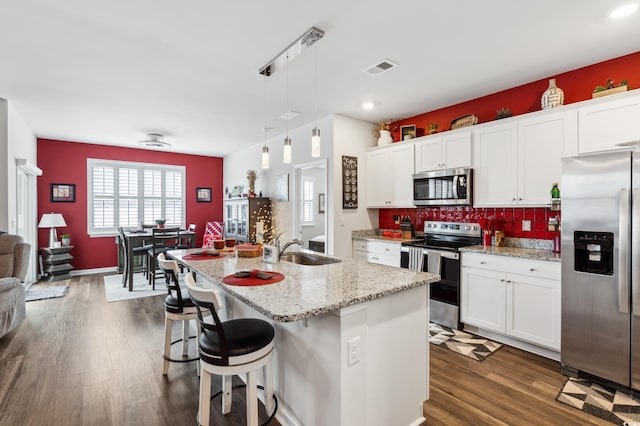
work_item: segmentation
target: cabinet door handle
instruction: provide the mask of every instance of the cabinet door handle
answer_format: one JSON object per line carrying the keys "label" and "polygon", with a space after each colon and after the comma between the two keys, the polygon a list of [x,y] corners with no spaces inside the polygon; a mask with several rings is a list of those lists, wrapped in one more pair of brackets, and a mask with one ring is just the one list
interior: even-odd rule
{"label": "cabinet door handle", "polygon": [[500,282],[505,282],[505,279],[500,279]]}
{"label": "cabinet door handle", "polygon": [[505,282],[510,283],[511,283],[511,280],[508,280]]}
{"label": "cabinet door handle", "polygon": [[519,196],[518,201],[522,201],[522,197],[521,199]]}
{"label": "cabinet door handle", "polygon": [[484,261],[482,261],[480,262],[481,266],[482,264],[486,264],[488,262]]}
{"label": "cabinet door handle", "polygon": [[535,268],[530,268],[529,271],[532,272],[536,270]]}

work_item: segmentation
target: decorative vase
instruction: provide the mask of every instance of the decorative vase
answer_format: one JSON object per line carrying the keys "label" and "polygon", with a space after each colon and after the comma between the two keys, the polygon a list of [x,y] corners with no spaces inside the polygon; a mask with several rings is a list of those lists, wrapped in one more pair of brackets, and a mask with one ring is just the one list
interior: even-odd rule
{"label": "decorative vase", "polygon": [[563,90],[557,87],[555,79],[550,79],[548,88],[543,94],[541,100],[541,107],[543,110],[546,109],[558,107],[564,105],[564,94]]}
{"label": "decorative vase", "polygon": [[255,196],[255,184],[257,176],[257,175],[256,171],[252,170],[247,171],[247,176],[249,187],[249,196],[251,197]]}
{"label": "decorative vase", "polygon": [[70,238],[68,237],[63,237],[62,236],[61,241],[62,246],[69,246],[70,244]]}
{"label": "decorative vase", "polygon": [[391,134],[389,130],[380,130],[380,136],[378,140],[378,146],[381,146],[391,144],[393,141]]}

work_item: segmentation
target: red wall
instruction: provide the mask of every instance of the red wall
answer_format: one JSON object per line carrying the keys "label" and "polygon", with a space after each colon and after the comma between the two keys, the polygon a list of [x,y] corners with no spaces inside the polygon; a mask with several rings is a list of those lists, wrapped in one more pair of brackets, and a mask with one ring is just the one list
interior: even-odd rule
{"label": "red wall", "polygon": [[[450,128],[450,122],[454,119],[469,114],[476,114],[479,123],[493,121],[499,108],[508,107],[514,115],[537,111],[541,109],[540,101],[543,93],[548,87],[548,78],[555,78],[557,86],[564,91],[566,104],[592,99],[592,90],[599,85],[606,85],[607,79],[613,79],[617,84],[623,80],[628,80],[629,89],[635,89],[640,87],[640,51],[628,55],[556,75],[489,95],[412,117],[401,120],[395,123],[401,126],[415,124],[418,129],[428,129],[429,123],[438,123],[438,131],[444,131]],[[397,130],[391,133],[395,141],[399,141],[399,131]],[[418,135],[423,134],[418,131]]]}
{"label": "red wall", "polygon": [[[608,78],[615,80],[616,84],[623,80],[628,80],[629,89],[640,88],[640,51],[628,55],[567,72],[475,99],[405,119],[396,122],[397,126],[415,124],[418,130],[418,135],[422,134],[419,129],[428,129],[429,123],[438,123],[439,132],[449,129],[451,120],[467,114],[476,114],[479,123],[493,121],[499,108],[508,107],[514,115],[537,111],[541,109],[540,100],[543,93],[548,87],[548,78],[555,78],[557,86],[563,90],[566,104],[582,101],[590,99],[594,86],[605,85]],[[559,212],[553,212],[546,208],[488,208],[476,209],[469,207],[438,207],[434,208],[400,209],[379,209],[379,228],[388,229],[400,229],[393,221],[393,215],[409,216],[416,229],[422,231],[424,220],[434,220],[456,222],[476,222],[481,218],[502,220],[502,229],[507,237],[551,239],[559,233],[547,231],[549,216],[559,216]],[[522,231],[522,219],[532,220],[532,231]],[[399,141],[399,128],[392,132],[395,141]]]}
{"label": "red wall", "polygon": [[[74,247],[72,264],[76,270],[110,267],[117,265],[117,254],[114,237],[91,238],[87,233],[87,159],[90,158],[186,166],[186,224],[197,224],[198,244],[201,244],[206,221],[223,221],[223,158],[161,152],[156,151],[42,139],[37,140],[37,166],[43,170],[43,175],[38,178],[38,219],[44,213],[53,212],[62,214],[68,226],[57,230],[59,236],[63,233],[69,233]],[[50,203],[50,183],[68,183],[76,185],[76,203]],[[212,187],[212,203],[197,203],[195,199],[196,187]],[[39,229],[38,240],[40,248],[48,245],[48,229]]]}

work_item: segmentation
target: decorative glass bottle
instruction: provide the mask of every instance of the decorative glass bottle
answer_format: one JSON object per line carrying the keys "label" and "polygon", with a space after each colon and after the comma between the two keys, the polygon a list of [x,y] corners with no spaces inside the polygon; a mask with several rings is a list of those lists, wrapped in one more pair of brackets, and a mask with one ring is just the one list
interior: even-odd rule
{"label": "decorative glass bottle", "polygon": [[541,107],[543,110],[546,109],[558,107],[564,105],[564,94],[563,90],[557,87],[555,79],[550,79],[548,88],[543,94],[541,100]]}

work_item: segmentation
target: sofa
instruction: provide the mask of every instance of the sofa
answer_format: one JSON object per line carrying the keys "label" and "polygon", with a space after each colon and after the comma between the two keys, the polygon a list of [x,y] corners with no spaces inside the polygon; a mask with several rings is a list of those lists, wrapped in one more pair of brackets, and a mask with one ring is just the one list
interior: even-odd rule
{"label": "sofa", "polygon": [[26,276],[29,263],[30,249],[30,244],[24,243],[20,236],[3,233],[0,233],[0,338],[15,329],[25,317],[25,288],[23,284]]}

